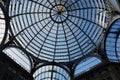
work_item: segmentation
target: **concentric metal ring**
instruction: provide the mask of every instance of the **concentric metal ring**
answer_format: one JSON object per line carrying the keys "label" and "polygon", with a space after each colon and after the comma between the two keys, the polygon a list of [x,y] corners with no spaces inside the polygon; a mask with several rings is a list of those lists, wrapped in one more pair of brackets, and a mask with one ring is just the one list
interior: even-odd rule
{"label": "concentric metal ring", "polygon": [[52,8],[50,12],[50,16],[53,21],[57,23],[61,23],[65,22],[66,18],[67,20],[68,14],[68,13],[66,9],[63,5],[59,4],[61,5],[57,5]]}

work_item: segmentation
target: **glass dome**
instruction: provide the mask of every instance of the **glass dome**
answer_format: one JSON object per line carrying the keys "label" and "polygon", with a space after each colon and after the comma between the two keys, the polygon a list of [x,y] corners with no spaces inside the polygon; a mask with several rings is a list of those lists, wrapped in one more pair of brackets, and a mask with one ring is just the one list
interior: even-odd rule
{"label": "glass dome", "polygon": [[2,9],[1,4],[0,5],[0,45],[4,37],[6,24],[4,13]]}
{"label": "glass dome", "polygon": [[69,74],[66,72],[68,71],[66,71],[60,67],[52,65],[46,65],[48,66],[43,66],[41,67],[37,70],[36,71],[33,75],[34,79],[37,80],[70,80]]}
{"label": "glass dome", "polygon": [[32,67],[30,60],[26,54],[24,53],[26,52],[24,52],[18,48],[11,46],[12,47],[8,47],[3,50],[4,53],[12,59],[18,64],[22,67],[29,72],[31,71],[31,67]]}
{"label": "glass dome", "polygon": [[110,61],[115,62],[120,62],[120,18],[116,20],[111,24],[111,25],[108,31],[108,33],[106,37],[106,46],[105,44],[107,56]]}
{"label": "glass dome", "polygon": [[104,11],[106,7],[105,4],[104,0],[99,1],[99,0],[49,0],[10,0],[9,8],[10,24],[11,31],[14,38],[20,46],[21,46],[27,51],[39,59],[56,62],[68,62],[82,57],[87,54],[95,48],[96,48],[100,41],[103,35],[103,28],[105,24],[105,15]]}

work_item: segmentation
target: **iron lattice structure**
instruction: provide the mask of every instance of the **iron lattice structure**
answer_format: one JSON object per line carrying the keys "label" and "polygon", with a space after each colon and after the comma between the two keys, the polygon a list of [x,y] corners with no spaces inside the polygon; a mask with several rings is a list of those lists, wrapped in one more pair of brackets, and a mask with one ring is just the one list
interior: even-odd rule
{"label": "iron lattice structure", "polygon": [[[99,6],[98,5],[99,9],[94,7],[97,7],[97,5],[92,5],[92,2],[89,6],[89,2],[81,1],[76,1],[72,2],[66,1],[53,1],[55,0],[48,1],[50,0],[38,1],[33,0],[19,1],[14,0],[10,2],[9,7],[9,13],[11,20],[11,24],[10,22],[11,28],[11,32],[14,37],[17,41],[20,46],[21,46],[30,53],[39,59],[40,59],[53,62],[69,62],[79,58],[82,57],[87,54],[96,47],[99,43],[103,35],[102,33],[103,29],[104,21],[101,20],[105,20],[105,16],[99,13],[105,9],[105,4],[101,5],[103,6]],[[104,19],[99,20],[102,15]],[[103,4],[100,1],[99,4]],[[87,7],[91,7],[88,10]],[[96,4],[95,1],[93,4]],[[34,5],[35,6],[30,6],[30,5]],[[86,5],[81,5],[84,4]]]}
{"label": "iron lattice structure", "polygon": [[[106,2],[107,1],[101,0],[4,0],[0,2],[0,35],[0,50],[4,53],[10,57],[23,67],[27,71],[31,74],[33,74],[33,77],[37,80],[70,80],[84,72],[85,72],[93,68],[93,67],[103,63],[104,62],[112,61],[113,62],[119,62],[120,58],[119,57],[119,52],[120,35],[119,37],[120,32],[120,28],[119,19],[116,20],[111,26],[111,27],[108,26],[109,20],[108,12],[112,14],[112,10]],[[110,45],[111,41],[114,46]],[[113,54],[115,55],[110,55]]]}

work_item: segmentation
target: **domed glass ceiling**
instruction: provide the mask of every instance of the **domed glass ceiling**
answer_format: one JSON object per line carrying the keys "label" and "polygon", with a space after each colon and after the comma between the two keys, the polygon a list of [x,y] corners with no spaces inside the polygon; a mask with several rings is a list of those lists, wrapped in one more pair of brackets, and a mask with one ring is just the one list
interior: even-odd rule
{"label": "domed glass ceiling", "polygon": [[12,34],[19,45],[23,47],[23,48],[34,56],[40,59],[48,61],[63,62],[68,62],[82,57],[87,54],[95,48],[96,48],[100,41],[103,35],[103,27],[105,23],[105,15],[104,11],[106,8],[104,0],[10,0],[9,9],[10,23],[11,27],[10,27]]}

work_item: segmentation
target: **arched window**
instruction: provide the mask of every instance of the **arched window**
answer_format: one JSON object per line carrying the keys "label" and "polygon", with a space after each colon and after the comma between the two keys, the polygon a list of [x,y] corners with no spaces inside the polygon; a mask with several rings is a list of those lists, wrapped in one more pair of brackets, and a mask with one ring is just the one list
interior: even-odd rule
{"label": "arched window", "polygon": [[76,66],[74,75],[77,76],[92,69],[93,68],[97,65],[101,63],[101,60],[95,57],[91,57],[87,58],[83,60]]}
{"label": "arched window", "polygon": [[34,79],[37,80],[70,80],[70,77],[66,70],[63,69],[63,68],[53,65],[45,65],[47,66],[43,66],[36,70],[34,74],[33,75]]}
{"label": "arched window", "polygon": [[108,31],[108,33],[106,37],[106,47],[105,45],[106,49],[106,53],[109,60],[113,62],[120,62],[120,19],[118,19],[114,21],[111,25]]}
{"label": "arched window", "polygon": [[29,72],[31,71],[31,64],[30,60],[26,54],[21,50],[15,47],[8,47],[6,48],[2,51],[12,59],[19,65]]}

